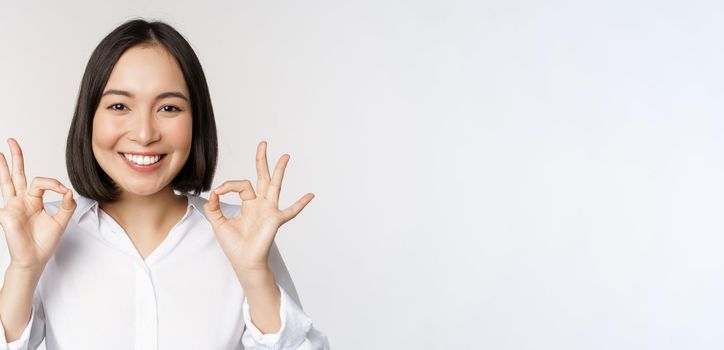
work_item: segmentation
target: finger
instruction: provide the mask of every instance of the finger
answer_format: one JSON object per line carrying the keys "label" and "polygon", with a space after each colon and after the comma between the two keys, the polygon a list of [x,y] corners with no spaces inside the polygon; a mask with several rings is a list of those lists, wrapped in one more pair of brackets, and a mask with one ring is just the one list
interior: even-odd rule
{"label": "finger", "polygon": [[302,197],[296,202],[291,206],[283,210],[282,211],[283,223],[288,221],[292,219],[298,215],[304,208],[315,196],[313,193],[308,193]]}
{"label": "finger", "polygon": [[220,208],[219,195],[213,191],[211,191],[208,202],[204,205],[204,209],[207,217],[211,222],[213,227],[217,227],[222,224],[227,220]]}
{"label": "finger", "polygon": [[281,189],[281,183],[282,183],[286,166],[291,156],[285,153],[278,161],[272,178],[268,188],[266,192],[266,197],[276,202],[278,202],[279,197]]}
{"label": "finger", "polygon": [[73,193],[71,189],[67,189],[63,196],[60,208],[56,214],[51,217],[62,227],[66,227],[74,212],[77,206],[77,204],[73,197]]}
{"label": "finger", "polygon": [[231,192],[238,192],[242,200],[251,200],[256,198],[256,195],[250,181],[248,180],[230,180],[223,183],[223,184],[213,191],[219,195],[222,195]]}
{"label": "finger", "polygon": [[270,180],[270,176],[268,167],[267,156],[266,158],[267,142],[262,140],[257,147],[256,159],[257,179],[257,190],[259,194],[263,197],[266,192],[266,188],[267,188]]}
{"label": "finger", "polygon": [[22,150],[18,142],[13,138],[9,138],[8,143],[10,147],[12,155],[12,179],[17,196],[25,193],[27,188],[27,182],[25,174],[24,165],[24,160]]}
{"label": "finger", "polygon": [[31,182],[30,186],[28,190],[27,195],[32,198],[31,203],[33,209],[37,211],[43,209],[43,198],[44,192],[48,190],[56,192],[61,194],[65,194],[69,190],[63,186],[58,180],[51,178],[39,177],[35,177]]}
{"label": "finger", "polygon": [[59,181],[53,178],[39,177],[35,177],[32,181],[27,194],[33,197],[41,198],[46,190],[51,190],[59,193],[64,194],[68,189],[63,186]]}
{"label": "finger", "polygon": [[3,197],[4,203],[7,203],[10,198],[15,196],[15,189],[11,179],[9,171],[7,162],[3,153],[0,151],[0,188]]}

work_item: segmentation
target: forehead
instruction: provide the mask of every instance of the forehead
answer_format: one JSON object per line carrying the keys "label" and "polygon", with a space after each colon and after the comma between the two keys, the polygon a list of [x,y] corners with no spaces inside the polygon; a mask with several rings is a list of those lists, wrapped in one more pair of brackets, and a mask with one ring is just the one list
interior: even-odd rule
{"label": "forehead", "polygon": [[155,97],[158,92],[172,90],[181,91],[188,97],[188,90],[181,69],[173,56],[163,47],[159,45],[151,46],[136,46],[126,50],[115,64],[104,90],[113,89],[126,90],[138,96]]}

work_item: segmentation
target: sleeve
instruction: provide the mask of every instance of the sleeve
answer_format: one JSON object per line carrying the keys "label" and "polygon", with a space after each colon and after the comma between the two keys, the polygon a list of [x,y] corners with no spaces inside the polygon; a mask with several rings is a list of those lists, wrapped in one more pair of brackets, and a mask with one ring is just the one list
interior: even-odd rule
{"label": "sleeve", "polygon": [[243,304],[243,314],[245,325],[245,330],[242,335],[242,342],[246,350],[329,350],[329,343],[326,335],[315,329],[310,318],[304,312],[293,282],[275,242],[270,249],[269,264],[281,293],[280,313],[281,327],[278,333],[264,334],[252,323],[249,311],[249,306],[245,296]]}
{"label": "sleeve", "polygon": [[37,292],[33,295],[33,301],[31,311],[31,317],[19,339],[9,343],[6,340],[4,327],[0,321],[0,350],[36,350],[42,341],[43,341],[45,333],[45,326],[44,321],[45,317],[43,307]]}

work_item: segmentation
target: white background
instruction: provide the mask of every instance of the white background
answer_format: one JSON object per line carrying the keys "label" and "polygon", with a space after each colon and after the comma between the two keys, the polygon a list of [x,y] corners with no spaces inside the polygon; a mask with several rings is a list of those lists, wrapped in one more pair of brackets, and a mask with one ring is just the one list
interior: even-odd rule
{"label": "white background", "polygon": [[[335,350],[376,349],[721,349],[724,345],[724,123],[722,116],[724,85],[724,5],[714,1],[311,1],[228,2],[142,1],[4,4],[0,13],[0,150],[9,153],[5,138],[16,137],[25,149],[28,176],[55,177],[69,185],[64,162],[65,142],[85,64],[95,46],[112,28],[133,17],[164,20],[181,32],[196,50],[207,76],[220,135],[220,160],[214,186],[228,179],[252,179],[255,185],[254,154],[258,141],[268,139],[270,163],[286,152],[291,155],[280,200],[285,207],[309,191],[317,196],[301,214],[281,229],[277,239],[307,312]],[[222,199],[239,204],[239,198],[231,195]]]}

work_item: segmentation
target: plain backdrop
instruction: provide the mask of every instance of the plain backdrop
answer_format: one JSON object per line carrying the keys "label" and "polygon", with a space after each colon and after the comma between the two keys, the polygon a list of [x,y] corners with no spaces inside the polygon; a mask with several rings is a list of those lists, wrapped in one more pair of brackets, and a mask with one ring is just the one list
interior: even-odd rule
{"label": "plain backdrop", "polygon": [[[282,187],[281,205],[287,207],[308,191],[317,195],[302,213],[280,229],[277,240],[307,313],[336,350],[389,349],[720,349],[724,347],[724,68],[724,5],[716,1],[603,0],[599,1],[377,1],[266,1],[162,1],[6,3],[0,13],[0,150],[8,154],[7,137],[16,137],[25,151],[28,177],[51,176],[69,184],[64,162],[65,142],[84,68],[93,49],[109,31],[130,18],[160,19],[174,26],[188,39],[202,62],[209,84],[220,136],[220,156],[215,186],[227,179],[250,179],[256,184],[254,155],[258,141],[268,139],[270,163],[288,152],[291,156]],[[238,205],[239,196],[229,195],[221,199]],[[61,198],[51,193],[46,202]]]}

